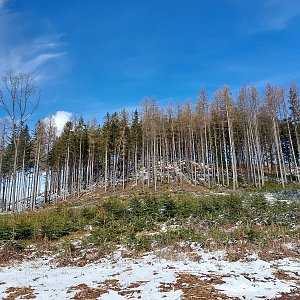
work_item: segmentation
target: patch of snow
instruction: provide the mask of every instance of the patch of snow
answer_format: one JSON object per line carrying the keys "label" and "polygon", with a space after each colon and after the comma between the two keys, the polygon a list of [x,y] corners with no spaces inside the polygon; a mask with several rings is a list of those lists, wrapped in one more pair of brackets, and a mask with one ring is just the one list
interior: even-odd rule
{"label": "patch of snow", "polygon": [[225,196],[230,194],[226,192],[217,192],[211,191],[210,194],[220,196]]}
{"label": "patch of snow", "polygon": [[[222,264],[222,272],[226,272],[233,275],[233,276],[223,278],[225,284],[215,285],[216,288],[222,290],[228,297],[238,297],[244,299],[256,299],[264,297],[273,298],[282,292],[289,292],[292,287],[296,287],[297,285],[296,281],[291,282],[279,280],[275,277],[271,268],[271,263],[257,259],[256,261],[252,261],[251,263],[238,261],[229,263],[228,266]],[[300,266],[299,261],[297,266]]]}
{"label": "patch of snow", "polygon": [[275,194],[269,193],[265,193],[265,195],[264,196],[266,201],[270,203],[272,203],[276,201],[277,200],[274,195]]}
{"label": "patch of snow", "polygon": [[169,231],[174,231],[178,230],[181,226],[178,224],[171,224],[163,223],[160,228],[159,232],[164,233],[168,232]]}
{"label": "patch of snow", "polygon": [[[152,300],[161,299],[179,299],[184,292],[172,288],[165,292],[161,291],[161,284],[172,285],[176,282],[176,275],[180,273],[188,273],[197,276],[201,279],[209,279],[211,275],[220,275],[225,283],[212,285],[230,297],[237,297],[241,299],[258,299],[262,297],[269,299],[279,295],[283,292],[289,292],[298,285],[296,280],[300,280],[300,276],[298,272],[300,268],[300,260],[288,258],[269,262],[259,259],[255,253],[249,256],[247,260],[231,262],[225,260],[226,252],[222,251],[206,252],[198,245],[194,243],[190,247],[202,258],[198,261],[192,261],[186,256],[182,255],[180,260],[173,260],[163,259],[151,253],[139,258],[122,258],[121,249],[113,254],[110,259],[106,258],[97,263],[92,263],[83,267],[56,267],[50,258],[39,259],[35,261],[25,262],[12,266],[0,268],[0,282],[4,282],[0,286],[0,298],[7,297],[6,289],[10,287],[32,287],[36,294],[36,299],[71,299],[76,294],[76,290],[67,293],[69,287],[85,284],[92,288],[105,288],[102,283],[108,279],[115,279],[122,289],[129,289],[130,294],[122,294],[114,289],[107,288],[107,292],[98,298],[103,300],[137,298]],[[289,280],[278,279],[274,273],[279,270],[286,272],[293,277]],[[130,284],[142,282],[138,288],[130,288]]]}
{"label": "patch of snow", "polygon": [[286,243],[283,245],[286,249],[291,250],[296,250],[297,249],[297,245],[292,243]]}
{"label": "patch of snow", "polygon": [[271,204],[277,201],[289,203],[293,201],[299,201],[300,199],[299,194],[300,196],[300,192],[297,190],[293,191],[282,192],[272,193],[265,193],[264,196],[267,202],[268,202]]}

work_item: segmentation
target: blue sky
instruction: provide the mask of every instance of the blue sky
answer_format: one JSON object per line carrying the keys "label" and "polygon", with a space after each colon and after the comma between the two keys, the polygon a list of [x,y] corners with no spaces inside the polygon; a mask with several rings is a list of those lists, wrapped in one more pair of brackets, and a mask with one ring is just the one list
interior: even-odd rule
{"label": "blue sky", "polygon": [[94,116],[101,122],[106,111],[118,111],[123,107],[131,110],[139,105],[145,96],[155,96],[161,105],[166,105],[171,99],[175,102],[183,102],[188,98],[195,99],[201,87],[205,86],[211,94],[227,83],[235,93],[243,84],[254,84],[261,88],[268,82],[287,86],[291,80],[300,81],[300,2],[296,0],[180,0],[125,1],[79,0],[0,0],[0,73],[10,67],[14,69],[33,73],[37,80],[42,94],[40,106],[34,118],[43,118],[58,111],[64,111],[83,116],[88,120]]}

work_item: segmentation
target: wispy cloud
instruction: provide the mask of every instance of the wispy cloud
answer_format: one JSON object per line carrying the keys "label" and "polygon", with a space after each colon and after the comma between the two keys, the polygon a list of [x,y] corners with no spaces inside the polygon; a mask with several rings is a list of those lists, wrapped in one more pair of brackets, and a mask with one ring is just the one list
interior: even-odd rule
{"label": "wispy cloud", "polygon": [[0,9],[4,8],[5,4],[6,4],[7,0],[0,0]]}
{"label": "wispy cloud", "polygon": [[[63,59],[66,55],[66,44],[63,40],[63,36],[59,34],[51,32],[47,26],[43,29],[37,34],[33,27],[37,25],[28,21],[28,16],[19,13],[19,14],[13,12],[8,9],[3,9],[7,1],[5,0],[0,0],[0,72],[2,75],[4,71],[11,68],[16,71],[29,72],[33,74],[39,80],[45,77],[45,73],[50,74],[49,70],[49,66],[51,67],[53,72],[56,74],[63,64]],[[19,25],[26,22],[27,26],[21,26]],[[60,63],[60,68],[56,66]],[[43,71],[47,69],[47,73]]]}
{"label": "wispy cloud", "polygon": [[262,23],[266,29],[273,30],[281,30],[285,28],[292,19],[300,14],[300,4],[299,0],[268,0],[266,4],[266,17],[262,19],[264,20]]}
{"label": "wispy cloud", "polygon": [[[244,29],[249,33],[255,33],[267,31],[279,31],[284,29],[289,26],[290,22],[296,17],[300,16],[300,0],[255,0],[244,3],[245,7],[247,7],[245,16],[244,21]],[[240,2],[235,2],[236,5],[240,5]]]}
{"label": "wispy cloud", "polygon": [[[39,37],[38,41],[34,40],[30,40],[26,43],[19,43],[15,44],[10,47],[5,47],[0,50],[0,64],[2,69],[12,68],[19,71],[29,72],[34,73],[41,70],[40,69],[44,66],[51,61],[56,60],[66,54],[66,51],[61,51],[61,47],[59,41],[56,37],[50,36],[45,36],[42,41]],[[48,43],[50,39],[53,46],[51,50],[44,41],[47,41]]]}

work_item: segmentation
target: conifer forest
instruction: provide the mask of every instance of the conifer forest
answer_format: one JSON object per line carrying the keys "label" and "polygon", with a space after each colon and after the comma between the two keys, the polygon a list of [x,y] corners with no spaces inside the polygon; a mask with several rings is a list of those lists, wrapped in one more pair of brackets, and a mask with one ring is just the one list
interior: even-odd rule
{"label": "conifer forest", "polygon": [[247,186],[261,188],[268,182],[274,182],[283,187],[290,182],[300,182],[300,107],[299,88],[294,82],[287,88],[270,84],[259,90],[254,86],[242,86],[235,96],[228,86],[224,86],[210,96],[203,87],[195,100],[188,100],[183,104],[175,103],[160,107],[155,98],[145,98],[135,111],[129,112],[124,109],[113,113],[107,113],[102,120],[86,120],[81,116],[75,117],[65,124],[62,132],[59,136],[52,116],[36,122],[35,128],[29,128],[28,122],[38,109],[39,91],[35,81],[30,74],[8,71],[2,78],[0,93],[1,120],[0,139],[0,212],[15,212],[25,210],[33,210],[39,205],[71,196],[78,197],[82,192],[99,187],[108,192],[136,186],[140,189],[159,190],[162,184],[186,184],[203,186],[210,188],[221,186],[236,189]]}

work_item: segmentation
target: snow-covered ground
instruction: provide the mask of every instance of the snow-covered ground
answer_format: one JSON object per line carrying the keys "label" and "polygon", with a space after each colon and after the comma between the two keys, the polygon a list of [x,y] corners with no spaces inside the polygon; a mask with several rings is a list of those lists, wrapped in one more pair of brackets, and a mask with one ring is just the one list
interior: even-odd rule
{"label": "snow-covered ground", "polygon": [[271,204],[277,201],[281,202],[285,202],[289,203],[292,201],[299,201],[300,199],[300,190],[295,190],[291,191],[287,191],[272,193],[265,193],[264,196],[267,202],[271,203]]}
{"label": "snow-covered ground", "polygon": [[10,295],[20,295],[17,297],[8,299],[21,299],[22,294],[27,299],[70,299],[101,299],[105,300],[114,299],[142,299],[146,300],[165,299],[180,299],[184,296],[188,299],[199,299],[190,295],[194,294],[200,296],[202,289],[205,294],[209,288],[214,297],[206,299],[225,299],[225,295],[242,299],[271,299],[279,296],[283,291],[288,293],[299,287],[300,277],[300,260],[289,258],[267,262],[260,259],[254,254],[249,255],[246,259],[235,261],[227,261],[225,251],[206,252],[196,245],[193,245],[193,256],[181,252],[174,258],[167,248],[155,253],[149,253],[141,257],[134,258],[125,256],[122,249],[116,252],[109,258],[104,259],[99,262],[80,267],[69,266],[65,267],[57,267],[49,257],[29,262],[24,262],[11,266],[0,268],[0,298],[4,299]]}

